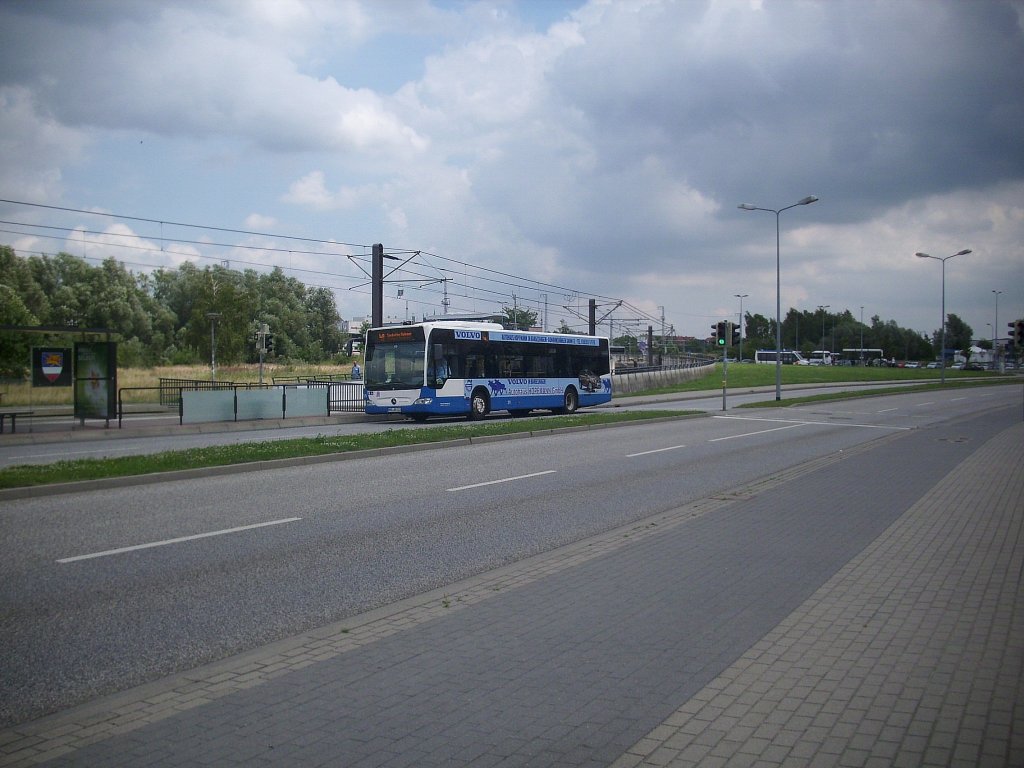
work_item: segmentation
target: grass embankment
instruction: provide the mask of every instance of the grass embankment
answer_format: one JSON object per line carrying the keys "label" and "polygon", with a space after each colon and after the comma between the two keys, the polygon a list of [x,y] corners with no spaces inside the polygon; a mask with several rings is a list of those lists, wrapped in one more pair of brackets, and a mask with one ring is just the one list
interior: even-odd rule
{"label": "grass embankment", "polygon": [[[946,369],[946,384],[940,382],[941,372],[934,369],[909,369],[839,366],[782,366],[782,385],[849,384],[881,382],[905,382],[913,385],[914,392],[989,384],[1019,384],[1023,380],[1016,376],[987,371],[978,372]],[[790,391],[782,401],[776,401],[773,396],[764,401],[742,404],[739,408],[788,407],[802,404],[904,393],[908,391],[906,386],[881,386],[863,391],[843,391],[804,396],[797,395]],[[730,364],[728,370],[728,389],[734,391],[774,386],[776,373],[775,365]],[[631,396],[697,391],[718,390],[722,387],[723,366],[719,363],[703,377],[670,387],[648,390]]]}
{"label": "grass embankment", "polygon": [[547,431],[568,427],[581,427],[694,414],[700,412],[688,411],[620,413],[582,413],[570,416],[543,416],[526,419],[496,420],[478,424],[450,424],[417,428],[397,428],[369,434],[314,437],[197,448],[147,455],[100,459],[85,459],[62,461],[44,465],[21,465],[0,469],[0,489],[96,479],[131,476],[187,469],[331,454],[496,435]]}
{"label": "grass embankment", "polygon": [[[783,385],[888,382],[892,381],[923,382],[940,379],[940,371],[935,369],[909,369],[842,366],[797,366],[787,365],[782,367],[782,381]],[[730,363],[728,367],[728,386],[730,390],[775,385],[776,369],[774,365],[744,364]],[[721,363],[717,363],[706,375],[698,379],[663,388],[648,390],[640,394],[644,395],[721,389],[723,373]],[[1000,381],[1007,379],[1005,375],[993,372],[973,372],[957,370],[946,370],[946,382],[966,380]]]}

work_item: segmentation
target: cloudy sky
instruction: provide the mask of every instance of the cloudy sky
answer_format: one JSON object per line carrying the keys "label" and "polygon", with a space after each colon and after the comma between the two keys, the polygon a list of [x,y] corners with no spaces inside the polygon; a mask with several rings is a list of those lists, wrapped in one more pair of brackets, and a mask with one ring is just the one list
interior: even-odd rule
{"label": "cloudy sky", "polygon": [[997,325],[1024,315],[1024,2],[1017,0],[485,0],[478,2],[411,0],[162,0],[3,0],[0,4],[0,199],[0,240],[24,254],[66,251],[92,259],[113,256],[137,271],[192,260],[262,269],[277,264],[305,282],[333,287],[344,318],[370,314],[369,293],[359,267],[369,245],[380,241],[389,252],[420,251],[387,288],[386,315],[440,313],[443,276],[453,312],[490,310],[511,301],[549,310],[553,326],[589,295],[625,300],[624,316],[664,318],[681,333],[706,337],[711,323],[737,313],[741,293],[745,310],[775,316],[775,214],[738,210],[740,202],[777,210],[812,194],[821,201],[781,213],[782,305],[812,310],[822,304],[929,332],[940,325],[941,265],[913,255],[974,251],[946,263],[947,311],[957,313],[983,338]]}

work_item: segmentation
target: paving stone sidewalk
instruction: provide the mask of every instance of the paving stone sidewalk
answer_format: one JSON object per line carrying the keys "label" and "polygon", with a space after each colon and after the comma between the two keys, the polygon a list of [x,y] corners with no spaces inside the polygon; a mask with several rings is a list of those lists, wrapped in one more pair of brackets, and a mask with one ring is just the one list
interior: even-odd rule
{"label": "paving stone sidewalk", "polygon": [[904,514],[895,524],[750,650],[619,759],[614,768],[641,766],[1024,766],[1024,538],[1024,424],[1017,424],[986,444]]}

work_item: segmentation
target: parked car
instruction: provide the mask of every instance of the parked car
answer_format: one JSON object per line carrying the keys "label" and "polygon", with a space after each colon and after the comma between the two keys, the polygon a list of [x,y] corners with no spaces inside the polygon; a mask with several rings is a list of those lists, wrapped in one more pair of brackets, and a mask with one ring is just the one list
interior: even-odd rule
{"label": "parked car", "polygon": [[972,371],[982,371],[986,370],[984,365],[980,363],[969,363],[963,366],[963,370]]}
{"label": "parked car", "polygon": [[915,361],[910,361],[905,363],[904,367],[909,369],[914,368],[912,369],[916,369],[920,367],[919,363]]}
{"label": "parked car", "polygon": [[926,364],[925,368],[930,369],[937,369],[940,367],[940,363],[935,361],[933,361]]}

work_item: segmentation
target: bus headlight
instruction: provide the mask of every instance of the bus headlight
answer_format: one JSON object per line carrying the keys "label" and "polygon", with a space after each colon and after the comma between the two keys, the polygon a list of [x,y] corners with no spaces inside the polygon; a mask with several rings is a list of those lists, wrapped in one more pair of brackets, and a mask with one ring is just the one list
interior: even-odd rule
{"label": "bus headlight", "polygon": [[417,398],[413,403],[413,405],[430,405],[432,402],[432,398]]}

